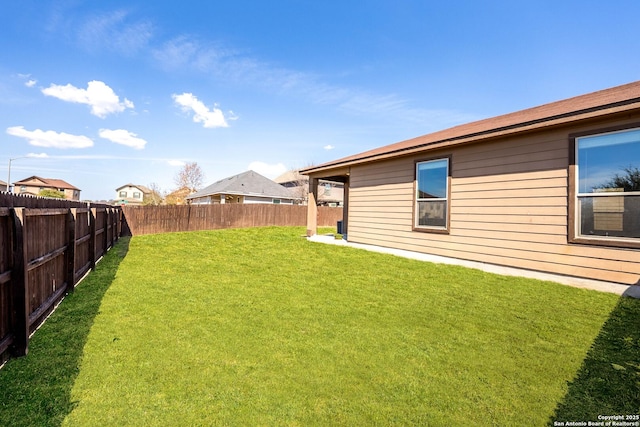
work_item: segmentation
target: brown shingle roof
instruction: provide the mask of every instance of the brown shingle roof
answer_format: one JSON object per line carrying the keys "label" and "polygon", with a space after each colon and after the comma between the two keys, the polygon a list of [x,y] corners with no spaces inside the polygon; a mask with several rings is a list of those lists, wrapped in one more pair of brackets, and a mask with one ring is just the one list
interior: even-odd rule
{"label": "brown shingle roof", "polygon": [[43,184],[37,184],[43,187],[62,189],[81,190],[65,181],[60,179],[56,179],[44,178],[37,176],[32,176],[19,181],[14,182],[14,185],[37,185],[32,181],[39,181]]}
{"label": "brown shingle roof", "polygon": [[350,165],[405,154],[429,148],[433,148],[481,140],[485,138],[530,130],[604,114],[640,108],[640,81],[627,84],[519,111],[491,118],[464,124],[408,140],[385,146],[302,170],[304,174],[331,168]]}

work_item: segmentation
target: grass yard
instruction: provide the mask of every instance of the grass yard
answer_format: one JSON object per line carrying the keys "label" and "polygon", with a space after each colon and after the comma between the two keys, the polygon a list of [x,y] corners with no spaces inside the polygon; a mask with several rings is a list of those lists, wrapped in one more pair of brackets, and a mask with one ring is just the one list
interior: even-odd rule
{"label": "grass yard", "polygon": [[142,236],[121,240],[34,336],[27,357],[10,361],[0,372],[0,425],[76,426],[347,425],[545,425],[557,421],[596,421],[597,415],[635,414],[640,407],[640,301],[528,279],[500,276],[453,266],[437,265],[354,249],[306,242],[301,228],[260,228]]}

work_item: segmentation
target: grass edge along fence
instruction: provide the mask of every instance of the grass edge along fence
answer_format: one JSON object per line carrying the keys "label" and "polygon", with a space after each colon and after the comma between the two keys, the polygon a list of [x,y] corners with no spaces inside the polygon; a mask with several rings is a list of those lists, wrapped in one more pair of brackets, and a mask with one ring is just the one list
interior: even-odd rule
{"label": "grass edge along fence", "polygon": [[[217,229],[258,227],[269,226],[305,226],[307,219],[307,206],[301,205],[266,204],[214,204],[208,205],[138,206],[122,206],[124,216],[123,233],[135,236],[140,235],[190,231],[201,231]],[[318,226],[328,226],[335,227],[338,221],[343,219],[343,208],[318,206]]]}
{"label": "grass edge along fence", "polygon": [[77,283],[114,244],[121,234],[122,217],[120,208],[106,205],[14,195],[0,192],[0,364],[12,357],[27,355],[30,336],[45,320],[67,293],[72,292]]}

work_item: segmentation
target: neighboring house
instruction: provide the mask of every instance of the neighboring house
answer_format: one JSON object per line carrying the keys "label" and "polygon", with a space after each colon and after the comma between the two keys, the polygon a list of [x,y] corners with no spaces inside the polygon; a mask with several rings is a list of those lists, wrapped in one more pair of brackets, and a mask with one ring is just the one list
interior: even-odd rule
{"label": "neighboring house", "polygon": [[0,191],[7,191],[7,183],[4,181],[0,180]]}
{"label": "neighboring house", "polygon": [[[344,228],[349,241],[557,274],[629,284],[640,284],[640,185],[625,168],[632,172],[640,167],[640,85],[640,81],[633,83],[451,128],[301,170],[312,179],[312,188],[316,187],[319,179],[340,180],[345,183]],[[313,191],[310,195],[307,235],[315,235],[317,214]]]}
{"label": "neighboring house", "polygon": [[[299,170],[291,170],[274,179],[274,181],[291,190],[301,204],[307,204],[308,199],[309,177],[305,175],[300,174]],[[319,181],[317,204],[324,206],[342,206],[344,198],[344,184],[341,182],[335,182],[324,180]]]}
{"label": "neighboring house", "polygon": [[120,187],[116,189],[116,196],[115,200],[114,205],[142,205],[145,200],[145,196],[149,196],[152,194],[152,190],[142,185],[133,184],[129,183]]}
{"label": "neighboring house", "polygon": [[80,200],[80,189],[60,179],[43,178],[36,176],[32,176],[13,183],[13,192],[17,194],[28,194],[37,196],[41,191],[46,189],[51,190],[58,191],[64,194],[66,200]]}
{"label": "neighboring house", "polygon": [[294,204],[295,196],[290,190],[275,182],[251,170],[231,177],[229,177],[221,180],[186,197],[188,202],[194,204],[213,204],[236,203],[252,204],[256,203],[283,204]]}

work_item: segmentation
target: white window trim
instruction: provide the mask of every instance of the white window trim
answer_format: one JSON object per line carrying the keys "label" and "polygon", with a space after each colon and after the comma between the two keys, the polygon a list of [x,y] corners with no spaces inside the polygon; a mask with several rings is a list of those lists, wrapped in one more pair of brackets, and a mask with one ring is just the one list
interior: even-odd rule
{"label": "white window trim", "polygon": [[623,133],[627,132],[640,130],[640,127],[635,126],[627,128],[610,131],[602,130],[604,131],[580,135],[575,137],[575,144],[573,144],[573,153],[575,161],[575,170],[573,182],[575,191],[573,215],[574,215],[573,236],[571,240],[577,243],[588,243],[617,244],[630,244],[634,247],[640,244],[640,238],[614,236],[586,235],[581,233],[581,222],[582,220],[580,199],[590,197],[615,197],[640,196],[640,192],[636,191],[632,192],[602,192],[588,193],[580,192],[580,171],[579,154],[580,140],[592,137]]}
{"label": "white window trim", "polygon": [[[415,162],[414,171],[415,176],[414,180],[415,186],[414,190],[413,225],[414,231],[419,231],[447,233],[449,232],[450,222],[450,178],[451,156],[445,156],[426,160],[417,161]],[[442,198],[418,198],[418,193],[419,189],[418,184],[418,169],[419,165],[432,162],[436,162],[446,160],[446,186],[445,190],[448,197]],[[437,226],[419,225],[419,209],[418,204],[422,201],[435,201],[445,201],[447,210],[445,217],[445,227]]]}

